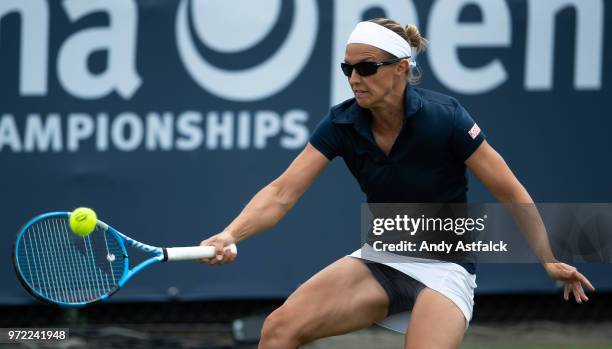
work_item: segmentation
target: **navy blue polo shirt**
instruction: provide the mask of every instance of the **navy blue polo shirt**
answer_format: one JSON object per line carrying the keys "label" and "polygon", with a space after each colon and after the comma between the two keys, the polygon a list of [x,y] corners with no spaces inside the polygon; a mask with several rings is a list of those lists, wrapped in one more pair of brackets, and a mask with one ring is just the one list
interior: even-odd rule
{"label": "navy blue polo shirt", "polygon": [[367,109],[361,108],[353,98],[333,107],[317,126],[310,138],[310,143],[331,161],[337,156],[342,157],[350,171],[357,180],[369,203],[457,203],[466,202],[468,186],[465,161],[480,145],[486,137],[463,106],[455,99],[449,96],[407,84],[405,91],[404,121],[400,132],[388,156],[376,145],[371,128],[373,114]]}

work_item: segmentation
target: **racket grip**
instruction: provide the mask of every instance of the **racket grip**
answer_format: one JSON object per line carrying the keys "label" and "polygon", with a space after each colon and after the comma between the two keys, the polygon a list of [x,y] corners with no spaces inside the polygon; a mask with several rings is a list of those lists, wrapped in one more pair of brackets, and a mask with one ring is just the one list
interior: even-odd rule
{"label": "racket grip", "polygon": [[[170,247],[164,249],[164,253],[167,261],[174,261],[195,260],[203,258],[210,258],[215,256],[215,250],[214,246],[196,246],[192,247]],[[230,250],[232,253],[237,254],[237,248],[235,244],[232,244],[224,248],[225,251]]]}

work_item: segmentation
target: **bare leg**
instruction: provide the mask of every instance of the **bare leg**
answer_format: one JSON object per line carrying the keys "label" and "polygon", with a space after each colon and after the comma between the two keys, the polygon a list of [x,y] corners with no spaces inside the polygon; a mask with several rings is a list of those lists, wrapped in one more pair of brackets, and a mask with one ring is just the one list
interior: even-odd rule
{"label": "bare leg", "polygon": [[315,275],[297,289],[286,301],[283,305],[272,313],[266,320],[263,327],[261,340],[259,344],[260,349],[280,348],[284,349],[295,348],[319,338],[338,335],[364,328],[386,317],[389,302],[387,294],[362,261],[351,257],[344,257],[330,265]]}
{"label": "bare leg", "polygon": [[405,349],[423,348],[434,349],[453,349],[458,348],[462,341],[465,332],[466,320],[461,310],[448,298],[440,293],[429,288],[425,288],[419,293],[413,309],[405,342]]}

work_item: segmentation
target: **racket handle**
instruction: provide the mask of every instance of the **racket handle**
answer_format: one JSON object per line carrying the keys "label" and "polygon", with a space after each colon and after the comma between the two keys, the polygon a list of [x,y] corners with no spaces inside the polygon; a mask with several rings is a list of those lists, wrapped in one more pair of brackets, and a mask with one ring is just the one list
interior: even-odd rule
{"label": "racket handle", "polygon": [[[192,247],[172,247],[164,249],[165,259],[167,261],[174,261],[195,260],[203,258],[210,258],[215,256],[215,250],[214,246],[196,246]],[[232,244],[224,248],[225,251],[230,250],[233,254],[237,254],[237,248],[235,244]]]}

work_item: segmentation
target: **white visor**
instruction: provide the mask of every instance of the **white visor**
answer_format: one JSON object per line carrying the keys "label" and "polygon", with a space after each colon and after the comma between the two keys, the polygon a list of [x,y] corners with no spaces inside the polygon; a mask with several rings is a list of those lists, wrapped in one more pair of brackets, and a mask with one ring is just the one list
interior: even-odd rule
{"label": "white visor", "polygon": [[365,21],[357,24],[357,25],[350,35],[347,44],[357,43],[370,45],[383,50],[393,55],[398,58],[410,58],[409,62],[411,67],[417,66],[412,55],[412,50],[408,42],[399,35],[391,30],[372,22]]}

